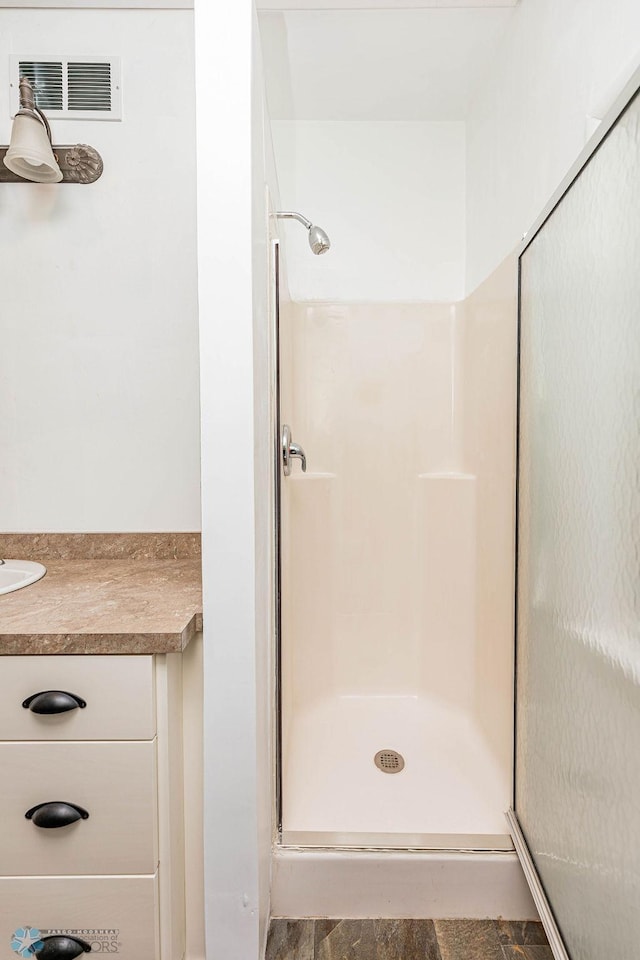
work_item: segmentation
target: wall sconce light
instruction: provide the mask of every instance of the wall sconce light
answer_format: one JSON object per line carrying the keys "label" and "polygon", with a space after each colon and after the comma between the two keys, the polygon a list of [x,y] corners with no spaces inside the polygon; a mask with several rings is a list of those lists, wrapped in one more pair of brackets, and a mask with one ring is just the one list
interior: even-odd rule
{"label": "wall sconce light", "polygon": [[53,147],[49,122],[40,108],[36,105],[33,88],[29,80],[23,77],[19,82],[20,108],[13,121],[10,146],[0,146],[0,183],[36,182],[41,183],[92,183],[100,177],[103,171],[103,160],[93,147],[82,144]]}

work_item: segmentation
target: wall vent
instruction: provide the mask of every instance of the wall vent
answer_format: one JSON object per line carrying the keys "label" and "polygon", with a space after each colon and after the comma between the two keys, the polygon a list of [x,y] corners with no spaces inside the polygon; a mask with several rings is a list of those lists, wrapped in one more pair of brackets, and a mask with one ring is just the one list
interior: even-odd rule
{"label": "wall vent", "polygon": [[18,108],[18,82],[21,75],[30,79],[34,87],[37,105],[53,119],[100,120],[120,120],[122,116],[122,102],[119,58],[93,57],[44,57],[40,58],[11,56],[11,101],[12,115]]}

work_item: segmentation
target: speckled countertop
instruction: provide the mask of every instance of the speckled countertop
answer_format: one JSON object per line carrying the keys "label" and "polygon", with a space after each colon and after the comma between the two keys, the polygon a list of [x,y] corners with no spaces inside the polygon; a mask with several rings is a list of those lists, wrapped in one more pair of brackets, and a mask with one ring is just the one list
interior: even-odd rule
{"label": "speckled countertop", "polygon": [[87,654],[150,654],[182,651],[197,631],[202,630],[201,566],[199,557],[193,555],[177,559],[163,559],[138,553],[136,559],[116,553],[117,559],[77,558],[77,551],[53,551],[51,556],[20,554],[24,559],[40,559],[47,567],[47,574],[38,582],[0,597],[0,655]]}

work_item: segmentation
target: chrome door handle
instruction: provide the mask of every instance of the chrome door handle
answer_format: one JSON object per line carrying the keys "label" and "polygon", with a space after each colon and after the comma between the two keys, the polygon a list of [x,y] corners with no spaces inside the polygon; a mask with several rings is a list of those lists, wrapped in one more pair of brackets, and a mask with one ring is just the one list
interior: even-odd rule
{"label": "chrome door handle", "polygon": [[291,430],[288,424],[284,424],[282,430],[282,451],[283,471],[285,476],[290,476],[292,469],[292,458],[300,458],[302,471],[306,473],[306,456],[304,450],[299,444],[292,442],[291,435]]}

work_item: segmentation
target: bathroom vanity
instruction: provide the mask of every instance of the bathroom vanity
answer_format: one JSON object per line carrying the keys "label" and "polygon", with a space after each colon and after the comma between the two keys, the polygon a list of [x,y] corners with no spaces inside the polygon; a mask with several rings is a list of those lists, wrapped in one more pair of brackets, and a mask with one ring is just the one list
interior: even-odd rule
{"label": "bathroom vanity", "polygon": [[81,956],[89,946],[92,953],[116,955],[121,960],[175,960],[198,956],[201,936],[201,614],[199,558],[43,558],[49,571],[41,582],[0,599],[0,775],[4,784],[0,801],[0,941],[4,954],[53,960]]}

